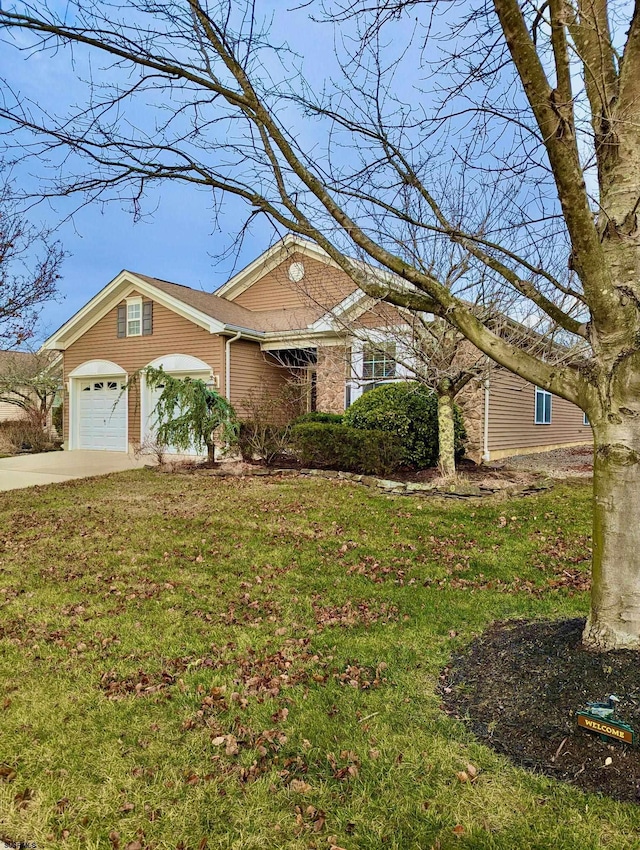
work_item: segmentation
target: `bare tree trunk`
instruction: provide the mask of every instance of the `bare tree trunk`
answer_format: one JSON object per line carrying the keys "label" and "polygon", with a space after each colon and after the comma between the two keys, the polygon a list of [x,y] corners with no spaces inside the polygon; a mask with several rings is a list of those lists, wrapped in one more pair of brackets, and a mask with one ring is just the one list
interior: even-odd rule
{"label": "bare tree trunk", "polygon": [[595,424],[593,538],[591,610],[583,635],[583,641],[587,646],[600,650],[640,647],[640,424],[630,416],[624,423],[612,425],[606,421]]}
{"label": "bare tree trunk", "polygon": [[442,392],[438,389],[438,425],[439,453],[438,464],[441,475],[445,477],[454,475],[456,470],[455,457],[454,407],[451,395],[447,392]]}
{"label": "bare tree trunk", "polygon": [[211,465],[215,463],[215,444],[212,438],[207,444],[208,461]]}

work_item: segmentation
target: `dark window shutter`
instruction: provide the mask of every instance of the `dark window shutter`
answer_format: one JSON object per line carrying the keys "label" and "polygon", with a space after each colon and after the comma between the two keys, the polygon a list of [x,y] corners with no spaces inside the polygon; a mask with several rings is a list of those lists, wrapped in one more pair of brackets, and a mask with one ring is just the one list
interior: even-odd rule
{"label": "dark window shutter", "polygon": [[122,338],[126,337],[126,326],[127,310],[126,305],[120,305],[117,309],[117,337]]}
{"label": "dark window shutter", "polygon": [[142,322],[142,335],[151,335],[153,331],[153,301],[143,301]]}

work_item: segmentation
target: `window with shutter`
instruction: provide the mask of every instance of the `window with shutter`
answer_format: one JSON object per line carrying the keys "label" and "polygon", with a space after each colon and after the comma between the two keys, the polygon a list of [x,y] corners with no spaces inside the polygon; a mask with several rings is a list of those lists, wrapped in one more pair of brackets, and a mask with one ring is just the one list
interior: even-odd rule
{"label": "window with shutter", "polygon": [[127,318],[126,309],[126,305],[120,305],[117,309],[117,337],[122,338],[126,337],[126,324]]}
{"label": "window with shutter", "polygon": [[142,307],[143,307],[142,316],[142,335],[151,335],[153,331],[153,301],[144,301]]}

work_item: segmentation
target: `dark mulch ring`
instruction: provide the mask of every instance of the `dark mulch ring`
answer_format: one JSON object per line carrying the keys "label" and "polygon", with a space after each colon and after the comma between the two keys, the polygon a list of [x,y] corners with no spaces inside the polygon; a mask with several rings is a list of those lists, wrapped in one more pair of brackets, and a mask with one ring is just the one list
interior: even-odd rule
{"label": "dark mulch ring", "polygon": [[587,702],[604,701],[612,692],[621,698],[615,717],[640,731],[640,658],[636,651],[622,650],[601,654],[588,651],[580,646],[584,619],[562,621],[517,621],[497,622],[475,640],[442,671],[440,691],[446,711],[462,720],[478,738],[519,765],[571,783],[585,790],[602,793],[620,801],[640,802],[640,746],[603,740],[596,734],[578,729],[575,712],[585,708]]}

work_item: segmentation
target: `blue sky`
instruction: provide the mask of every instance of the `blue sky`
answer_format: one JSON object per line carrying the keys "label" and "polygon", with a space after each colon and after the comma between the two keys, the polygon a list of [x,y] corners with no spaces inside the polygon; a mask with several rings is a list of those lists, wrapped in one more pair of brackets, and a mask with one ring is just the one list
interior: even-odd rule
{"label": "blue sky", "polygon": [[[256,218],[239,255],[220,259],[219,255],[229,247],[244,223],[248,210],[240,201],[226,200],[214,220],[210,196],[190,186],[166,181],[143,200],[143,219],[135,223],[130,210],[113,203],[104,206],[88,205],[78,210],[71,220],[64,220],[80,199],[62,200],[38,205],[29,212],[33,223],[57,227],[56,234],[69,255],[64,263],[59,302],[47,303],[42,312],[41,339],[54,331],[124,268],[213,292],[232,275],[266,249],[276,238],[272,227],[263,218]],[[0,78],[6,78],[16,92],[55,114],[85,103],[86,92],[77,75],[100,80],[102,60],[92,59],[90,64],[82,51],[74,49],[75,66],[71,64],[69,51],[29,53],[16,51],[0,42]],[[297,9],[284,0],[262,0],[256,5],[267,15],[273,15],[269,34],[276,41],[288,38],[291,49],[298,54],[306,78],[317,88],[337,70],[334,54],[334,32],[330,26],[308,26],[309,7],[303,2]],[[401,93],[403,102],[428,106],[430,80],[420,74],[422,36],[410,17],[394,25],[381,52],[391,69],[395,68],[394,90]],[[279,118],[289,117],[297,123],[291,125],[307,150],[322,159],[325,128],[314,121],[303,119],[279,105]],[[40,164],[34,160],[16,170],[14,179],[21,186],[37,190]],[[509,135],[502,141],[498,126],[491,141],[495,155],[509,148]],[[443,200],[450,196],[456,205],[456,182],[438,187]],[[142,112],[128,116],[148,130],[153,118]],[[346,148],[335,145],[331,155],[339,162],[347,162]],[[476,198],[488,197],[480,175],[477,179]],[[350,47],[349,30],[345,25],[337,35]],[[413,52],[403,53],[404,44],[414,35]],[[446,33],[449,26],[446,14],[437,25]],[[269,66],[277,79],[282,77],[282,67]],[[452,148],[450,140],[442,144],[441,157]],[[66,8],[64,0],[50,0],[54,7]],[[29,36],[18,34],[19,43],[29,44]],[[477,157],[481,163],[487,154],[483,147]],[[434,47],[429,47],[427,59],[435,58]],[[476,139],[473,133],[461,145]],[[467,177],[466,192],[474,177]]]}
{"label": "blue sky", "polygon": [[[142,221],[134,222],[131,212],[114,203],[103,206],[89,205],[77,211],[72,220],[64,221],[65,217],[80,201],[59,201],[43,203],[29,210],[28,218],[35,224],[56,228],[56,235],[69,255],[63,265],[59,301],[44,304],[39,336],[42,340],[68,319],[98,291],[124,268],[210,291],[214,290],[268,247],[275,239],[273,228],[263,219],[256,220],[244,242],[241,254],[220,260],[217,256],[232,244],[247,215],[246,205],[232,200],[225,201],[215,225],[210,197],[195,189],[174,183],[166,182],[149,195],[144,203]],[[25,54],[3,46],[0,52],[0,78],[8,79],[14,91],[53,111],[67,104],[83,103],[83,88],[79,85],[67,50],[53,56],[49,53]],[[326,67],[326,49],[319,44],[317,35],[306,45],[298,34],[296,48],[302,49],[309,67]],[[37,186],[39,166],[34,160],[26,167],[15,169],[12,176],[18,187]],[[29,36],[19,36],[23,44]]]}

